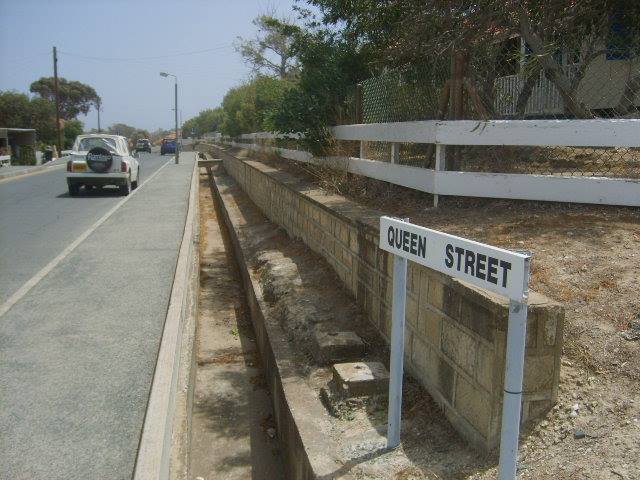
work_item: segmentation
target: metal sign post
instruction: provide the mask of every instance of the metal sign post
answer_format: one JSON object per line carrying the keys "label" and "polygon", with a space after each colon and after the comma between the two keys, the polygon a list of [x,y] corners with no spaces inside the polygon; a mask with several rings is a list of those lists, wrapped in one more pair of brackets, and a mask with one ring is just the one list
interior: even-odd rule
{"label": "metal sign post", "polygon": [[393,273],[393,292],[390,361],[390,369],[388,413],[387,448],[395,448],[400,444],[402,392],[404,345],[405,310],[406,304],[406,287],[407,259],[394,254]]}
{"label": "metal sign post", "polygon": [[380,248],[394,255],[392,322],[387,447],[394,448],[400,444],[400,431],[404,342],[407,259],[506,297],[510,300],[507,341],[499,469],[499,480],[511,480],[516,479],[518,442],[519,438],[526,335],[528,288],[531,255],[506,250],[419,226],[398,219],[380,217]]}

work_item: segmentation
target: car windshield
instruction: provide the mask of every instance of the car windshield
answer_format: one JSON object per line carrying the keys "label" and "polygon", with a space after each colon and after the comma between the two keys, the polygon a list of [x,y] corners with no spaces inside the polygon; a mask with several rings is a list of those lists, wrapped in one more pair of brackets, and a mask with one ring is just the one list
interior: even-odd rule
{"label": "car windshield", "polygon": [[173,145],[175,144],[175,140],[164,140],[165,145]]}
{"label": "car windshield", "polygon": [[116,141],[112,138],[102,137],[91,137],[87,138],[84,138],[79,141],[78,151],[88,151],[96,147],[106,148],[108,150],[113,153],[117,153]]}

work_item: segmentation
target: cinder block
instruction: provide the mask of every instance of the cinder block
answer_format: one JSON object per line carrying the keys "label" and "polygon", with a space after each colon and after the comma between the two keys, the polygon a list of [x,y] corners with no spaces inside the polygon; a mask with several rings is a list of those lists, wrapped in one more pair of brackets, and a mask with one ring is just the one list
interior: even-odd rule
{"label": "cinder block", "polygon": [[361,396],[366,396],[388,392],[389,374],[384,365],[379,362],[353,362],[351,363],[342,363],[333,365],[332,369],[335,382],[344,395],[348,397]]}
{"label": "cinder block", "polygon": [[478,347],[478,342],[472,337],[453,325],[448,320],[444,320],[442,324],[442,349],[443,353],[472,377],[475,377],[476,356]]}
{"label": "cinder block", "polygon": [[361,338],[355,333],[351,331],[341,331],[331,330],[330,327],[322,327],[318,326],[314,331],[312,335],[312,354],[316,362],[321,365],[357,359],[362,357],[365,351],[365,347]]}
{"label": "cinder block", "polygon": [[488,394],[484,394],[476,388],[462,376],[458,376],[456,384],[455,403],[456,410],[483,436],[488,437],[491,420],[491,398]]}
{"label": "cinder block", "polygon": [[442,315],[438,313],[426,306],[422,305],[419,312],[418,331],[424,336],[427,341],[437,348],[440,348],[441,329]]}
{"label": "cinder block", "polygon": [[523,391],[527,393],[532,393],[545,390],[550,390],[554,380],[555,355],[535,356],[526,355],[524,370],[524,380]]}

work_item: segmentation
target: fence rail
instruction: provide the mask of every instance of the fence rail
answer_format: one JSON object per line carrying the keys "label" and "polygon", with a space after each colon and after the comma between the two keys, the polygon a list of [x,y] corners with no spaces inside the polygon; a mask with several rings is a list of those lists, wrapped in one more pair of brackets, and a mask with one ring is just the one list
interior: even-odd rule
{"label": "fence rail", "polygon": [[[348,125],[338,126],[331,129],[336,140],[349,141],[390,143],[389,162],[365,159],[366,148],[361,148],[361,156],[339,156],[318,158],[302,150],[280,148],[273,145],[275,140],[301,137],[264,132],[242,135],[239,142],[221,138],[223,143],[276,153],[285,158],[301,162],[329,164],[356,174],[433,194],[435,206],[439,195],[447,195],[634,206],[640,206],[640,180],[636,178],[620,178],[594,175],[568,176],[559,174],[543,175],[524,173],[507,173],[447,170],[447,146],[451,146],[453,152],[462,146],[576,147],[589,148],[636,149],[640,146],[640,119],[598,119],[594,120],[562,120],[426,121]],[[399,144],[435,144],[433,169],[400,164]]]}

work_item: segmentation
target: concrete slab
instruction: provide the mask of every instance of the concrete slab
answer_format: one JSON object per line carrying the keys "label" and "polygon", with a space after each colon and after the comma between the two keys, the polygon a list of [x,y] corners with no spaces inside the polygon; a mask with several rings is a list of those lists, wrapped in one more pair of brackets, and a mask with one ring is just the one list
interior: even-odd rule
{"label": "concrete slab", "polygon": [[384,365],[380,362],[353,362],[349,363],[334,364],[332,367],[334,378],[339,390],[347,397],[364,396],[369,396],[375,394],[384,393],[388,390],[389,374]]}
{"label": "concrete slab", "polygon": [[319,324],[312,334],[312,354],[316,362],[322,365],[328,364],[361,358],[365,352],[365,347],[363,341],[355,332],[349,331],[337,331],[323,325]]}

